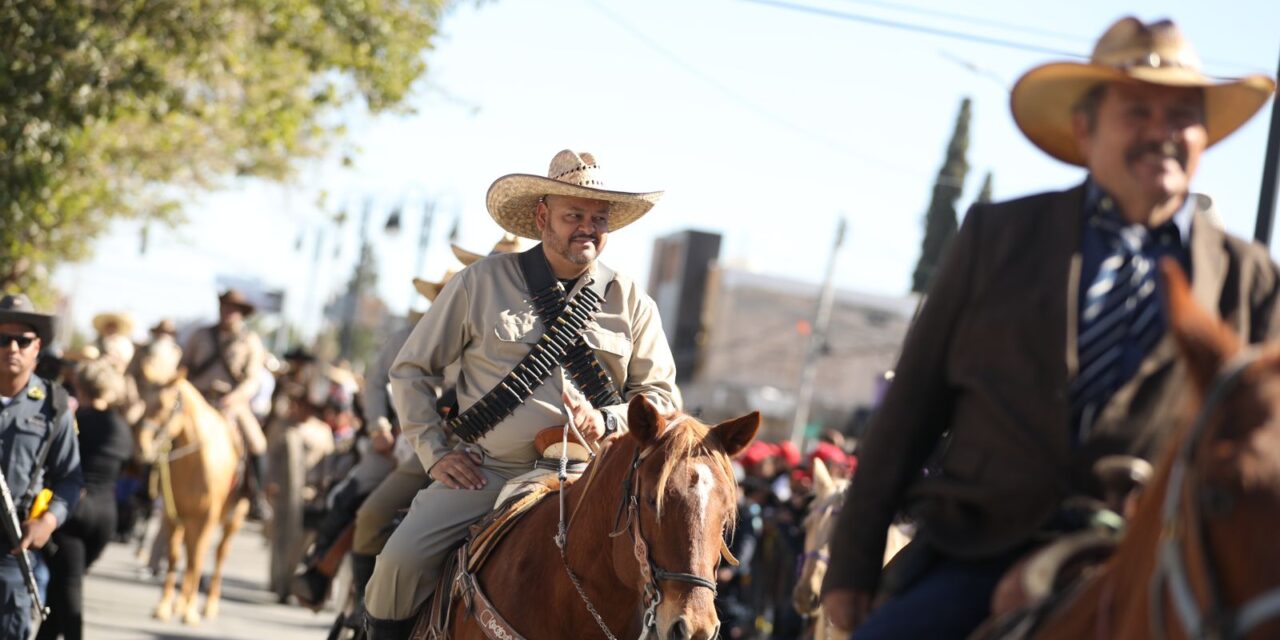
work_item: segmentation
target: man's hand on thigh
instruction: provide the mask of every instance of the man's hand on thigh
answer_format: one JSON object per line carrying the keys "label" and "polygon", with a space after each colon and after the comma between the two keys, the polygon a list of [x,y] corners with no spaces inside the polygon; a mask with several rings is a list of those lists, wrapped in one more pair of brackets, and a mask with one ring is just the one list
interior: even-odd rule
{"label": "man's hand on thigh", "polygon": [[484,488],[486,481],[479,467],[483,461],[479,454],[469,451],[454,451],[445,455],[433,465],[430,471],[430,476],[435,480],[453,489],[463,489],[478,490]]}

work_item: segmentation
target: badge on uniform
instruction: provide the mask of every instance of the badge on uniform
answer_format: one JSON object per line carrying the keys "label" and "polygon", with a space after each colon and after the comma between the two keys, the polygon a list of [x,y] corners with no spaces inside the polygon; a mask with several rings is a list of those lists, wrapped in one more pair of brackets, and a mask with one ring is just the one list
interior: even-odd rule
{"label": "badge on uniform", "polygon": [[27,397],[33,400],[39,401],[44,399],[46,397],[43,389],[39,387],[33,387],[27,392]]}

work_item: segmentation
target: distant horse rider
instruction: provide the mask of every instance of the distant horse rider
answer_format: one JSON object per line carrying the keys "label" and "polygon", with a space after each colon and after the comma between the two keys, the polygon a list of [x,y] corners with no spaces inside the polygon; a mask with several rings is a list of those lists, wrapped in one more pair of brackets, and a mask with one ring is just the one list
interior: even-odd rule
{"label": "distant horse rider", "polygon": [[188,379],[214,407],[218,408],[238,430],[246,451],[250,478],[249,487],[251,501],[250,518],[261,520],[267,517],[270,510],[265,498],[267,440],[260,424],[250,407],[250,402],[258,390],[258,377],[264,366],[266,352],[260,337],[244,323],[255,311],[255,307],[241,291],[229,289],[219,296],[219,323],[196,330],[188,339],[182,358],[182,366],[186,368]]}

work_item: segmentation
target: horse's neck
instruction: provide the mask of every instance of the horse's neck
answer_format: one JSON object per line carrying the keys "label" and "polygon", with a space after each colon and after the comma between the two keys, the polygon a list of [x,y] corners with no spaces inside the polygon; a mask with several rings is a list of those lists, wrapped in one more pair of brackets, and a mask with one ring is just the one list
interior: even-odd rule
{"label": "horse's neck", "polygon": [[198,444],[204,442],[204,412],[212,409],[191,383],[185,380],[179,380],[178,385],[179,398],[183,405],[179,419],[183,423],[183,428],[173,436],[172,442],[175,448]]}
{"label": "horse's neck", "polygon": [[[579,540],[582,545],[599,549],[600,541],[612,531],[619,508],[623,509],[622,518],[626,518],[625,501],[629,498],[621,493],[637,445],[629,439],[616,441],[594,461],[587,474],[570,486],[566,493],[566,521],[572,516],[572,526],[568,536],[570,541]],[[632,491],[638,474],[632,479]]]}

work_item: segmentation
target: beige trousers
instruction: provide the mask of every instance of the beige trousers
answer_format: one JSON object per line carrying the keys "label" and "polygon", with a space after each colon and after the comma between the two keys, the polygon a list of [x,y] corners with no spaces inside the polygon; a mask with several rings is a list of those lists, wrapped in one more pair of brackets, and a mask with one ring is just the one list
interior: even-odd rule
{"label": "beige trousers", "polygon": [[391,533],[388,527],[399,511],[409,508],[416,494],[427,485],[428,476],[416,455],[397,466],[368,496],[361,505],[356,516],[352,551],[364,555],[376,555],[381,552]]}
{"label": "beige trousers", "polygon": [[531,463],[510,464],[487,459],[481,469],[486,482],[482,490],[453,490],[438,482],[417,493],[407,516],[387,541],[377,559],[375,570],[366,590],[366,607],[369,614],[381,620],[403,620],[414,616],[434,590],[447,555],[467,536],[469,526],[489,512],[507,480],[531,470]]}
{"label": "beige trousers", "polygon": [[223,409],[223,413],[231,424],[238,429],[250,455],[260,455],[267,452],[267,440],[260,423],[246,402],[233,404]]}

